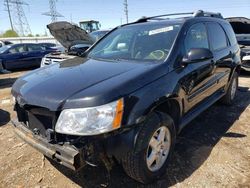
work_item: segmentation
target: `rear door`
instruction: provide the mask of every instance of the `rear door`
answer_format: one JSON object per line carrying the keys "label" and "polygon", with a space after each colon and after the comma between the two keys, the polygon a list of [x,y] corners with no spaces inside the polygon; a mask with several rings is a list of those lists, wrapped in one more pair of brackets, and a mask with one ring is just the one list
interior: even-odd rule
{"label": "rear door", "polygon": [[27,44],[27,54],[25,56],[26,66],[29,67],[35,67],[40,66],[41,60],[46,53],[45,48],[38,44]]}
{"label": "rear door", "polygon": [[219,23],[213,22],[208,22],[207,24],[209,37],[210,43],[211,48],[210,48],[213,53],[214,57],[214,61],[215,65],[214,70],[214,76],[217,81],[217,82],[215,89],[217,90],[223,88],[228,82],[231,70],[231,66],[233,62],[233,53],[230,48],[229,45],[229,41],[227,36],[223,28]]}

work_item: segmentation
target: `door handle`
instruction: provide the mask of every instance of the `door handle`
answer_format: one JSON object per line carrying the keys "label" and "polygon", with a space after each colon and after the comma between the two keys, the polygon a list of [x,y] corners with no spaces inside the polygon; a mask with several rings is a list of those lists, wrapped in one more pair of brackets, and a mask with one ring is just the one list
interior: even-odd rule
{"label": "door handle", "polygon": [[24,52],[23,55],[28,55],[28,52]]}

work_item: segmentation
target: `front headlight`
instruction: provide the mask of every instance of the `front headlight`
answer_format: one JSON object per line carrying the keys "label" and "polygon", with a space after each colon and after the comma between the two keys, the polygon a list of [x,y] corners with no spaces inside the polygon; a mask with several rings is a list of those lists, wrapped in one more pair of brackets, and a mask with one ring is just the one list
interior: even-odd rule
{"label": "front headlight", "polygon": [[107,104],[100,106],[87,108],[71,109],[66,109],[62,111],[60,115],[56,124],[55,131],[58,133],[73,135],[97,135],[103,133],[109,132],[116,129],[120,128],[123,112],[123,99]]}

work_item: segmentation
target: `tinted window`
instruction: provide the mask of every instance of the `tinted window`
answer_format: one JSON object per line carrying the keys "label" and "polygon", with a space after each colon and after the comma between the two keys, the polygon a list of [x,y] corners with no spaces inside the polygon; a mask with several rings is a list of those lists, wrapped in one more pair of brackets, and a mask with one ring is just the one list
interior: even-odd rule
{"label": "tinted window", "polygon": [[220,25],[216,23],[208,23],[208,28],[210,41],[212,49],[215,50],[223,49],[223,48],[227,47],[227,39],[224,31]]}
{"label": "tinted window", "polygon": [[26,50],[24,45],[18,45],[20,46],[15,46],[9,49],[9,52],[12,53],[19,53],[27,51]]}
{"label": "tinted window", "polygon": [[42,46],[35,44],[30,44],[26,47],[28,47],[28,51],[39,51],[43,50]]}
{"label": "tinted window", "polygon": [[185,39],[185,46],[186,52],[193,48],[209,48],[209,46],[208,41],[206,28],[204,24],[200,23],[199,23],[192,26],[191,27],[188,31],[187,35]]}
{"label": "tinted window", "polygon": [[237,44],[237,42],[235,34],[230,24],[224,24],[223,27],[224,25],[224,29],[225,29],[229,39],[231,45],[233,45]]}

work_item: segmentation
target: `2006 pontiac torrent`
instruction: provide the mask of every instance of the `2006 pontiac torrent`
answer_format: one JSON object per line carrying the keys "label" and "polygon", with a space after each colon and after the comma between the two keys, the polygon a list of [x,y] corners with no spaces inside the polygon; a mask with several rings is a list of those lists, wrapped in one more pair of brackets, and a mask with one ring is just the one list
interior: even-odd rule
{"label": "2006 pontiac torrent", "polygon": [[[170,157],[173,152],[176,138],[178,134],[189,122],[218,100],[231,105],[236,95],[240,65],[240,51],[233,31],[230,25],[220,14],[201,11],[197,11],[189,16],[188,12],[183,18],[184,13],[163,15],[151,17],[144,17],[135,22],[117,27],[96,43],[80,57],[73,58],[29,73],[18,79],[13,85],[12,92],[15,99],[15,110],[17,114],[17,120],[12,120],[16,134],[47,157],[73,170],[77,170],[87,164],[96,165],[103,162],[109,170],[113,160],[121,164],[128,175],[138,181],[144,183],[152,182],[164,173]],[[174,16],[177,18],[165,18],[169,16]]]}

